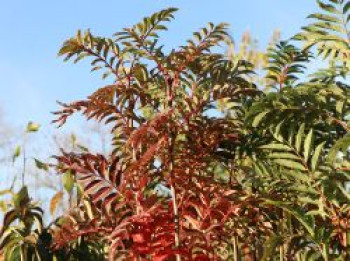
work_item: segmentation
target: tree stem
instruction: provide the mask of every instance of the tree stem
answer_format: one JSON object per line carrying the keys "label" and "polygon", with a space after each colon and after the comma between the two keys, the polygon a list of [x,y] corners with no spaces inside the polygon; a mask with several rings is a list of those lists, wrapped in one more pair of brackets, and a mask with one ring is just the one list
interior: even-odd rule
{"label": "tree stem", "polygon": [[[175,232],[175,245],[176,249],[179,249],[180,245],[180,239],[179,218],[179,214],[178,207],[176,199],[176,193],[175,188],[172,184],[171,186],[171,191],[173,199],[173,212],[174,216]],[[181,260],[181,258],[179,254],[176,254],[176,260],[179,261]]]}
{"label": "tree stem", "polygon": [[238,261],[238,238],[239,237],[235,236],[233,238],[233,257],[234,261]]}
{"label": "tree stem", "polygon": [[[169,165],[170,183],[170,187],[172,195],[173,211],[174,217],[175,233],[174,237],[175,245],[176,250],[179,250],[181,244],[180,237],[180,230],[179,211],[177,201],[175,185],[174,164],[174,150],[176,135],[170,123],[169,122],[168,127],[169,139],[168,137],[169,145]],[[174,95],[173,90],[173,82],[168,74],[165,78],[166,84],[167,90],[166,88],[167,94],[167,110],[171,110],[173,106],[173,99]],[[181,255],[177,253],[176,256],[176,261],[181,261]]]}
{"label": "tree stem", "polygon": [[25,184],[25,180],[26,166],[26,132],[24,132],[23,141],[23,163],[22,178],[22,188]]}

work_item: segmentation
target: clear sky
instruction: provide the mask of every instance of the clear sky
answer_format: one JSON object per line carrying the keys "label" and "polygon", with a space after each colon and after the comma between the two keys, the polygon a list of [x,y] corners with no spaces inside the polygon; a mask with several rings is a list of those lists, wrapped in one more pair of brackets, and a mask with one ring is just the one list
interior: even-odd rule
{"label": "clear sky", "polygon": [[165,44],[175,47],[191,36],[191,32],[203,26],[208,22],[227,22],[231,24],[231,33],[235,39],[239,39],[242,33],[247,30],[260,40],[261,46],[265,45],[274,29],[280,29],[283,37],[291,37],[305,22],[305,17],[316,10],[315,0],[173,0],[107,0],[103,1],[79,0],[31,0],[0,0],[0,106],[5,112],[8,121],[16,125],[24,125],[30,120],[46,125],[54,118],[49,112],[57,109],[56,100],[67,102],[85,97],[98,87],[104,85],[98,73],[90,74],[88,63],[80,63],[76,65],[69,63],[63,63],[61,59],[57,58],[57,52],[64,40],[75,34],[76,30],[90,28],[93,33],[103,36],[110,36],[121,28],[130,26],[143,17],[163,8],[171,6],[180,8],[175,20],[171,25],[163,40]]}

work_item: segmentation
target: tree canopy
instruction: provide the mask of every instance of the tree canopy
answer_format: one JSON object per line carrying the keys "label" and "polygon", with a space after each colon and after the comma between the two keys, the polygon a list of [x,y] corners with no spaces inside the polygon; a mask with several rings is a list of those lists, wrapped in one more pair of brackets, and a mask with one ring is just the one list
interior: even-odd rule
{"label": "tree canopy", "polygon": [[[92,71],[102,72],[102,78],[113,78],[113,83],[100,88],[83,100],[61,103],[54,122],[61,127],[73,114],[80,113],[88,120],[96,120],[112,128],[112,152],[108,155],[93,153],[83,148],[77,151],[64,151],[55,157],[55,161],[38,166],[45,170],[50,169],[61,175],[66,191],[76,191],[76,203],[48,226],[43,226],[40,209],[29,200],[25,187],[15,197],[13,208],[5,215],[0,245],[6,260],[81,260],[236,260],[350,260],[350,155],[348,150],[350,143],[349,129],[350,19],[350,0],[317,0],[320,12],[309,16],[310,23],[290,39],[271,44],[266,54],[232,51],[233,41],[227,31],[229,25],[208,23],[181,46],[170,50],[162,45],[160,34],[174,17],[177,8],[165,9],[146,17],[132,27],[121,30],[110,38],[93,35],[89,30],[77,34],[65,42],[59,52],[64,59],[76,62],[86,58],[91,61]],[[309,70],[312,64],[320,64],[315,72]]]}

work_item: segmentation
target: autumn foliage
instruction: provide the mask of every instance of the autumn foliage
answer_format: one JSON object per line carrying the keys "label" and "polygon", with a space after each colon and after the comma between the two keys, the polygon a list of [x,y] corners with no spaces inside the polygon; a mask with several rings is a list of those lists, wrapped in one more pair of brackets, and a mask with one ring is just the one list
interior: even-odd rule
{"label": "autumn foliage", "polygon": [[[349,145],[349,87],[348,83],[350,43],[348,29],[350,1],[331,0],[326,3],[319,1],[321,13],[309,16],[314,20],[289,42],[283,41],[272,47],[262,58],[266,64],[265,73],[253,71],[252,57],[227,53],[234,43],[227,31],[228,24],[210,24],[197,32],[182,46],[170,50],[161,44],[161,35],[177,10],[170,8],[155,13],[134,26],[118,32],[111,38],[98,37],[87,31],[67,40],[58,53],[67,60],[91,59],[92,71],[103,71],[103,78],[111,79],[112,83],[97,90],[86,99],[69,103],[60,103],[61,109],[55,113],[57,126],[62,126],[73,114],[80,113],[86,118],[104,123],[112,130],[112,151],[108,156],[87,151],[75,152],[63,151],[50,166],[60,175],[71,175],[78,187],[77,204],[50,226],[52,255],[76,250],[82,241],[90,252],[97,247],[103,257],[112,260],[195,260],[340,260],[350,259],[349,192],[349,156],[347,150]],[[330,63],[328,67],[308,76],[306,66],[323,58]],[[347,18],[340,24],[339,15]]]}
{"label": "autumn foliage", "polygon": [[[215,170],[223,159],[217,152],[223,144],[229,143],[233,145],[240,142],[239,124],[230,119],[221,117],[211,117],[208,111],[216,108],[216,101],[223,99],[242,100],[259,95],[259,90],[244,77],[249,71],[249,64],[243,61],[234,62],[227,59],[223,54],[212,52],[212,48],[229,40],[225,24],[210,25],[195,35],[195,40],[189,40],[187,45],[167,53],[158,45],[158,31],[165,29],[163,23],[173,18],[174,9],[170,8],[154,14],[135,26],[117,34],[114,40],[94,37],[88,31],[67,41],[60,51],[61,55],[81,57],[92,56],[94,69],[100,69],[101,63],[115,79],[115,83],[98,90],[86,100],[63,105],[63,110],[59,111],[57,122],[62,125],[73,112],[80,111],[88,118],[93,118],[111,125],[115,136],[113,142],[118,145],[109,158],[85,153],[77,155],[68,153],[58,158],[60,172],[72,171],[79,183],[83,185],[85,195],[94,210],[93,219],[70,224],[69,230],[75,229],[76,236],[98,234],[110,244],[109,257],[112,261],[115,257],[148,258],[155,260],[170,260],[175,257],[196,260],[218,259],[213,248],[223,239],[231,237],[234,232],[224,225],[234,219],[240,220],[245,215],[254,217],[254,224],[264,227],[259,211],[252,206],[256,199],[237,189],[238,183],[218,178]],[[56,247],[62,247],[70,241],[73,233],[62,229],[56,237]],[[158,196],[154,190],[157,185],[168,191],[168,196]]]}

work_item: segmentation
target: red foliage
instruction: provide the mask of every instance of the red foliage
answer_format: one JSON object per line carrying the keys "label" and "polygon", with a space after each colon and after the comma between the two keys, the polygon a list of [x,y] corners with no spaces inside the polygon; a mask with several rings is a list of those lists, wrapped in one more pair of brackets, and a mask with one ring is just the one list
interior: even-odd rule
{"label": "red foliage", "polygon": [[[82,112],[88,119],[106,120],[106,124],[113,123],[113,130],[118,132],[113,142],[118,145],[109,157],[87,153],[78,154],[66,153],[58,157],[57,169],[60,174],[68,170],[73,172],[77,180],[84,188],[85,195],[78,212],[67,214],[68,224],[63,226],[55,237],[56,247],[61,247],[78,236],[99,237],[108,242],[110,260],[117,256],[150,260],[175,260],[176,255],[186,260],[214,260],[219,259],[213,250],[215,246],[239,231],[248,230],[239,222],[246,216],[252,217],[256,226],[264,227],[260,220],[261,213],[253,207],[258,201],[243,191],[235,189],[233,182],[217,178],[213,167],[222,164],[218,148],[225,143],[234,144],[240,142],[239,125],[234,120],[206,116],[206,111],[221,99],[238,99],[243,92],[254,95],[256,89],[239,75],[241,69],[246,72],[246,68],[240,68],[219,54],[211,53],[210,48],[227,39],[226,26],[222,24],[202,31],[203,35],[197,43],[189,41],[188,45],[166,55],[150,46],[144,37],[149,36],[156,26],[150,28],[144,32],[142,28],[147,28],[147,22],[120,33],[122,40],[130,39],[122,51],[111,41],[107,50],[113,49],[120,69],[112,72],[116,77],[115,84],[98,90],[86,100],[62,105],[63,109],[57,113],[57,123],[61,126],[69,116],[78,111]],[[72,40],[67,42],[63,53],[70,57],[75,54],[86,53],[102,63],[108,63],[95,49],[98,45],[93,42],[95,38],[91,36],[83,43]],[[169,10],[146,19],[151,24],[158,19],[166,21],[173,15]],[[169,195],[159,197],[153,188],[157,185],[162,185]],[[86,202],[92,203],[93,217],[87,217]],[[139,111],[145,108],[153,110],[153,115],[147,118]],[[150,69],[140,60],[140,56],[156,64]],[[125,52],[131,57],[129,61],[125,61]],[[138,29],[142,31],[142,37],[137,36]],[[64,234],[67,229],[71,231],[68,235]],[[233,223],[236,229],[230,228]]]}

